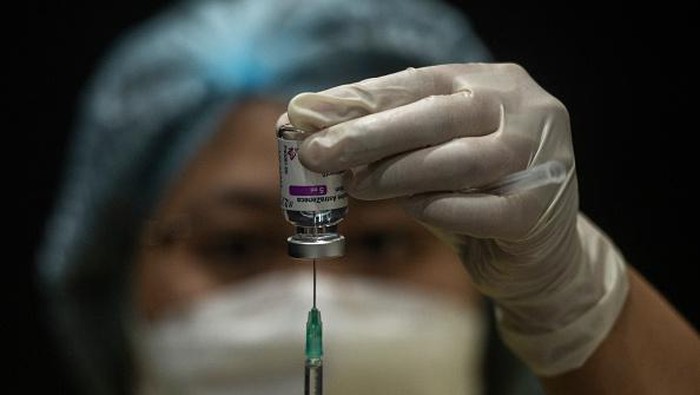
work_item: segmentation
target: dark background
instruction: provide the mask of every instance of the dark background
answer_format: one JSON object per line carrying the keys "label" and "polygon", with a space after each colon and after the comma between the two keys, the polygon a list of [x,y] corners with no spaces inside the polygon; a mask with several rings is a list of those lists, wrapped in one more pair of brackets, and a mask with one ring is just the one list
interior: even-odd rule
{"label": "dark background", "polygon": [[[691,38],[691,10],[667,1],[647,8],[638,3],[634,9],[595,7],[590,3],[549,5],[478,0],[453,3],[465,10],[498,61],[520,62],[543,87],[564,102],[570,111],[578,166],[582,209],[614,239],[627,258],[698,328],[700,324],[694,265],[698,264],[695,203],[697,199],[687,184],[696,182],[695,143],[697,108],[694,88],[697,84],[696,65],[689,59],[698,46]],[[122,30],[148,17],[167,1],[106,0],[89,2],[34,2],[18,11],[22,23],[12,36],[11,67],[17,67],[2,84],[14,89],[4,96],[10,99],[8,124],[16,124],[5,133],[20,136],[29,185],[19,196],[19,206],[27,211],[20,226],[28,242],[19,261],[11,263],[6,289],[12,292],[11,312],[16,310],[16,317],[10,317],[2,327],[17,323],[19,352],[12,365],[19,373],[30,373],[32,380],[23,380],[21,393],[76,393],[51,343],[39,314],[41,308],[35,291],[34,254],[60,178],[75,105],[82,84],[108,46]]]}

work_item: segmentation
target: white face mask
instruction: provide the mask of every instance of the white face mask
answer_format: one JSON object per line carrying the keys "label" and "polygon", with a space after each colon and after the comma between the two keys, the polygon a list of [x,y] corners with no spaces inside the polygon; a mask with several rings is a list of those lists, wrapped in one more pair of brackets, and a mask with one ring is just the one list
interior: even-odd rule
{"label": "white face mask", "polygon": [[[138,394],[169,394],[216,395],[223,394],[254,395],[303,394],[305,321],[312,302],[311,273],[274,273],[235,286],[192,305],[185,311],[173,314],[154,325],[136,324],[134,341],[140,378]],[[481,394],[480,364],[483,348],[483,322],[478,311],[461,306],[415,289],[367,279],[331,278],[321,277],[318,282],[317,305],[321,312],[324,332],[324,392],[334,395],[355,394],[400,394],[404,395],[443,394]]]}

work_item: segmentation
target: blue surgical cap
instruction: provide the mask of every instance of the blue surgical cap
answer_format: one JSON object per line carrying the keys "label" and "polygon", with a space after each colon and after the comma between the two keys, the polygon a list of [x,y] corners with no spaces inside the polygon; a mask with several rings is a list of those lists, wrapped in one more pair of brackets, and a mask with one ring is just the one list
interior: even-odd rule
{"label": "blue surgical cap", "polygon": [[53,214],[47,224],[45,239],[38,257],[39,279],[50,314],[49,318],[73,370],[90,394],[128,393],[132,387],[132,370],[124,318],[130,307],[127,289],[132,274],[130,262],[138,233],[163,190],[207,138],[212,135],[223,112],[250,96],[267,96],[284,100],[301,91],[313,91],[406,68],[433,64],[489,60],[489,54],[463,15],[441,2],[422,0],[201,0],[175,3],[142,25],[128,30],[106,55],[86,88],[77,114],[63,186]]}

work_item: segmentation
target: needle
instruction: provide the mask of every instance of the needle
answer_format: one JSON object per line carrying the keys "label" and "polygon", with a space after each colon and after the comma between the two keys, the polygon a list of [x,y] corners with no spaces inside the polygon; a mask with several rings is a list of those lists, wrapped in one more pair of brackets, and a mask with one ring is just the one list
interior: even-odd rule
{"label": "needle", "polygon": [[306,325],[305,374],[305,395],[322,395],[323,391],[323,356],[322,333],[322,324],[320,311],[316,307],[316,261],[314,258],[313,263],[313,308],[309,311],[308,318]]}
{"label": "needle", "polygon": [[316,308],[316,261],[314,258],[313,263],[313,308]]}

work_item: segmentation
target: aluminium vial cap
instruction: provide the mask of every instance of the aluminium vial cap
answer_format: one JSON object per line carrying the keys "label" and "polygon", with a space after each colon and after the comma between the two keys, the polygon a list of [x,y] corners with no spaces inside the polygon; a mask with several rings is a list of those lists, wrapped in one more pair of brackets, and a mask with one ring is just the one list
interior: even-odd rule
{"label": "aluminium vial cap", "polygon": [[297,234],[292,236],[287,239],[288,251],[288,255],[293,258],[302,259],[321,259],[343,257],[345,249],[345,237],[338,234],[326,234],[322,237],[316,238],[305,237]]}

